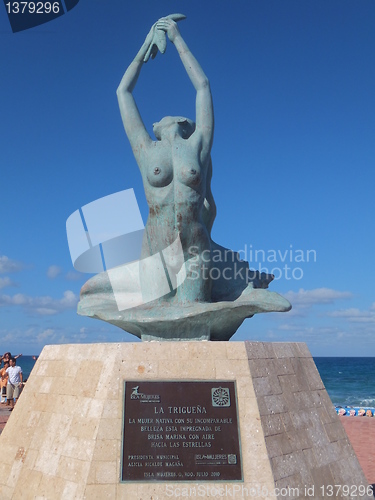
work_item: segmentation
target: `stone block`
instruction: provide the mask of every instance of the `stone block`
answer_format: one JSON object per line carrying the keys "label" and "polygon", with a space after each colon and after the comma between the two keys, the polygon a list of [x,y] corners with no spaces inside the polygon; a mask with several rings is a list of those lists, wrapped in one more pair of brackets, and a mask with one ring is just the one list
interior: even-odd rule
{"label": "stone block", "polygon": [[340,456],[340,447],[338,443],[334,442],[335,443],[323,444],[319,444],[315,443],[314,449],[314,453],[316,458],[316,460],[318,467],[325,466],[336,462]]}
{"label": "stone block", "polygon": [[324,389],[324,385],[314,362],[312,358],[305,358],[303,364],[303,368],[305,372],[309,387],[311,390],[315,390]]}
{"label": "stone block", "polygon": [[262,344],[264,345],[263,346],[266,354],[266,358],[269,359],[275,359],[276,357],[276,355],[273,347],[274,345],[274,343],[266,342]]}
{"label": "stone block", "polygon": [[268,360],[262,359],[249,359],[248,361],[251,375],[253,378],[258,377],[266,377],[268,376],[270,372],[268,366]]}
{"label": "stone block", "polygon": [[257,396],[261,396],[272,395],[273,391],[270,384],[269,377],[259,377],[253,379],[255,393]]}
{"label": "stone block", "polygon": [[61,455],[67,457],[71,457],[80,460],[91,461],[94,451],[95,445],[95,441],[76,437],[72,436],[68,436],[65,441],[62,449]]}
{"label": "stone block", "polygon": [[92,462],[91,468],[93,468],[94,484],[116,484],[119,479],[119,464],[115,461],[99,461],[97,462]]}
{"label": "stone block", "polygon": [[291,347],[289,343],[281,342],[276,342],[272,344],[273,348],[273,352],[274,351],[277,358],[290,358],[294,357],[292,348]]}
{"label": "stone block", "polygon": [[262,416],[261,419],[263,430],[265,437],[268,436],[277,434],[281,434],[284,430],[282,420],[280,415],[265,415],[267,416]]}
{"label": "stone block", "polygon": [[[206,378],[215,379],[216,367],[217,362],[220,371],[220,365],[222,362],[218,360],[209,359],[204,361],[200,359],[187,359],[186,357],[182,359],[177,358],[173,360],[168,361],[168,363],[159,363],[157,374],[159,379],[170,379],[177,373],[179,374],[178,378],[188,378],[192,379],[196,376]],[[235,360],[231,360],[233,364],[237,364]]]}
{"label": "stone block", "polygon": [[106,440],[108,439],[99,439],[95,441],[95,446],[92,459],[96,462],[102,461],[111,462],[116,456],[117,460],[120,456],[121,444],[118,439]]}
{"label": "stone block", "polygon": [[[334,484],[347,485],[361,485],[367,487],[368,484],[364,477],[361,469],[357,460],[355,456],[351,457],[342,457],[341,460],[338,460],[330,464],[330,469],[332,473],[334,480]],[[372,494],[369,496],[365,495],[360,498],[373,498]]]}
{"label": "stone block", "polygon": [[216,378],[218,379],[223,378],[229,380],[233,380],[240,376],[244,376],[249,374],[249,366],[247,360],[237,360],[231,359],[224,363],[219,360],[215,361]]}
{"label": "stone block", "polygon": [[117,439],[121,432],[122,420],[121,418],[110,418],[106,419],[102,418],[100,422],[99,429],[97,435],[97,440],[108,440]]}
{"label": "stone block", "polygon": [[295,343],[294,346],[295,344],[298,348],[300,353],[300,357],[306,358],[310,358],[312,357],[310,352],[308,348],[306,343]]}
{"label": "stone block", "polygon": [[249,384],[249,376],[247,373],[247,376],[238,376],[236,379],[236,383],[237,393],[239,398],[243,397],[247,398],[251,398],[255,399],[255,389],[253,384]]}
{"label": "stone block", "polygon": [[90,466],[90,462],[72,458],[62,456],[59,461],[57,471],[53,475],[75,483],[86,483],[87,478],[89,471]]}
{"label": "stone block", "polygon": [[302,360],[298,358],[292,358],[291,357],[290,362],[293,368],[293,371],[298,381],[299,386],[300,390],[309,390],[309,386],[307,381],[306,374],[302,366],[303,360]]}
{"label": "stone block", "polygon": [[313,449],[313,447],[309,448],[307,448],[303,449],[303,453],[305,461],[309,469],[310,470],[311,470],[317,467],[317,465],[314,452]]}
{"label": "stone block", "polygon": [[282,455],[271,459],[272,468],[275,481],[280,480],[278,479],[286,478],[295,474],[299,474],[301,470],[301,452],[294,452]]}
{"label": "stone block", "polygon": [[275,486],[281,494],[278,498],[285,499],[298,499],[305,498],[304,495],[306,483],[302,479],[300,473],[296,473],[292,475],[285,478],[281,478],[275,481]]}
{"label": "stone block", "polygon": [[269,356],[267,356],[267,352],[262,342],[254,342],[246,341],[245,344],[248,359],[265,359]]}
{"label": "stone block", "polygon": [[116,494],[116,484],[100,484],[94,485],[87,485],[84,498],[88,500],[104,500],[102,499],[114,500],[117,498],[137,498],[136,496],[132,497],[118,496]]}
{"label": "stone block", "polygon": [[311,395],[313,391],[300,391],[294,393],[295,404],[296,410],[297,408],[301,410],[305,409],[314,408],[315,408],[316,404],[314,399],[311,396]]}
{"label": "stone block", "polygon": [[293,360],[292,359],[301,357],[301,352],[298,346],[298,343],[289,343],[290,348],[292,352],[292,356],[294,356],[289,359]]}
{"label": "stone block", "polygon": [[284,412],[286,413],[280,414],[280,415],[284,428],[286,432],[293,432],[295,431],[295,427],[294,426],[289,412]]}
{"label": "stone block", "polygon": [[314,444],[308,434],[305,429],[300,429],[292,432],[287,432],[286,434],[290,443],[291,447],[293,451],[301,451],[312,447]]}
{"label": "stone block", "polygon": [[88,440],[94,440],[98,432],[99,424],[99,418],[87,418],[76,415],[71,423],[69,434],[71,436]]}
{"label": "stone block", "polygon": [[[241,342],[225,342],[226,351],[228,360],[229,359],[242,359],[240,360],[248,359],[247,352],[246,347],[245,349],[245,344]],[[212,352],[211,348],[209,351]]]}
{"label": "stone block", "polygon": [[336,421],[336,422],[325,423],[324,426],[329,439],[331,442],[338,441],[338,440],[345,439],[346,435],[346,433],[340,421]]}
{"label": "stone block", "polygon": [[324,491],[322,488],[326,485],[334,485],[334,479],[330,469],[326,467],[316,467],[311,470],[312,477],[314,482],[315,488],[322,495]]}
{"label": "stone block", "polygon": [[276,395],[263,396],[264,403],[268,411],[268,414],[277,414],[286,412],[288,409],[285,401],[281,394],[274,394]]}
{"label": "stone block", "polygon": [[293,374],[294,375],[290,375],[284,374],[286,375],[279,374],[278,380],[281,387],[283,393],[288,392],[297,392],[301,390],[297,376]]}
{"label": "stone block", "polygon": [[[67,481],[61,478],[57,478],[51,475],[42,475],[38,488],[38,495],[42,498],[51,499],[55,499],[64,498],[63,496]],[[74,491],[70,490],[73,494],[70,498],[74,498],[74,494],[77,488],[77,484],[73,482],[74,486]]]}
{"label": "stone block", "polygon": [[279,434],[273,435],[266,437],[266,444],[269,456],[270,459],[276,456],[286,455],[298,450],[294,450],[288,437],[286,433]]}
{"label": "stone block", "polygon": [[268,377],[272,392],[272,395],[279,395],[283,393],[283,389],[280,383],[279,377],[271,370],[270,369],[270,373]]}

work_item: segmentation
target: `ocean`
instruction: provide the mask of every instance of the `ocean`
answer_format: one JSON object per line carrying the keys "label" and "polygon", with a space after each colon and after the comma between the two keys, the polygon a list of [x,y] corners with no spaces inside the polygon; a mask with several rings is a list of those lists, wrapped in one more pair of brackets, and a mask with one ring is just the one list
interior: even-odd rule
{"label": "ocean", "polygon": [[[375,407],[375,358],[369,357],[316,357],[314,360],[324,384],[333,403],[336,406]],[[17,364],[22,367],[24,379],[28,378],[35,363],[31,356],[22,356],[17,360]]]}
{"label": "ocean", "polygon": [[316,357],[314,359],[322,380],[333,403],[336,406],[371,407],[375,407],[375,358],[371,357]]}

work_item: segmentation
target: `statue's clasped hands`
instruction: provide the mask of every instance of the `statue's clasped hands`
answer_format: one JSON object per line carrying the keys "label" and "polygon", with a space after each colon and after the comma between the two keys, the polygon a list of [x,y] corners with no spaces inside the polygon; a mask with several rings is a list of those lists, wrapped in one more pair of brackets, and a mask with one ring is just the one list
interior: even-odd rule
{"label": "statue's clasped hands", "polygon": [[144,63],[148,61],[151,55],[152,60],[156,57],[158,50],[164,55],[166,48],[166,33],[167,33],[169,40],[173,43],[179,32],[176,22],[184,19],[187,17],[182,14],[172,14],[158,20],[152,27],[147,37],[145,43],[149,46],[143,59]]}

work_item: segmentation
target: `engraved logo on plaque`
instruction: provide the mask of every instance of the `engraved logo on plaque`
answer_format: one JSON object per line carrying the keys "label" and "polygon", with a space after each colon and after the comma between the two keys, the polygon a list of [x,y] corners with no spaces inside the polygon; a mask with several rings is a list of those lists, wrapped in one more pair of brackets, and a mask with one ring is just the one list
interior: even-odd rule
{"label": "engraved logo on plaque", "polygon": [[230,407],[230,396],[229,389],[220,387],[218,388],[211,388],[212,406],[215,407]]}
{"label": "engraved logo on plaque", "polygon": [[139,385],[132,388],[132,390],[131,397],[130,395],[131,400],[137,400],[143,403],[160,403],[161,399],[160,395],[154,394],[147,394],[140,392],[139,391]]}

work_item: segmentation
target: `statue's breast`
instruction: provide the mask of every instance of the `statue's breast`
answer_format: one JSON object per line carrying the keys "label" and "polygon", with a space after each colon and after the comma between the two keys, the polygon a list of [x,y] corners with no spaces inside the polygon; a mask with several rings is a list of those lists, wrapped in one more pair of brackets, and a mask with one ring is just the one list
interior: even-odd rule
{"label": "statue's breast", "polygon": [[200,165],[196,162],[192,163],[186,163],[179,165],[176,169],[175,175],[177,180],[183,184],[188,186],[195,187],[201,185],[201,180],[202,174]]}
{"label": "statue's breast", "polygon": [[189,187],[196,188],[202,183],[204,175],[204,169],[201,164],[198,157],[198,151],[197,147],[194,147],[192,143],[188,141],[181,141],[173,151],[173,166],[175,179],[179,182]]}
{"label": "statue's breast", "polygon": [[149,166],[147,172],[147,179],[150,185],[154,187],[164,187],[168,185],[172,182],[173,178],[173,168],[171,164],[162,164],[158,162],[153,163],[155,164]]}

